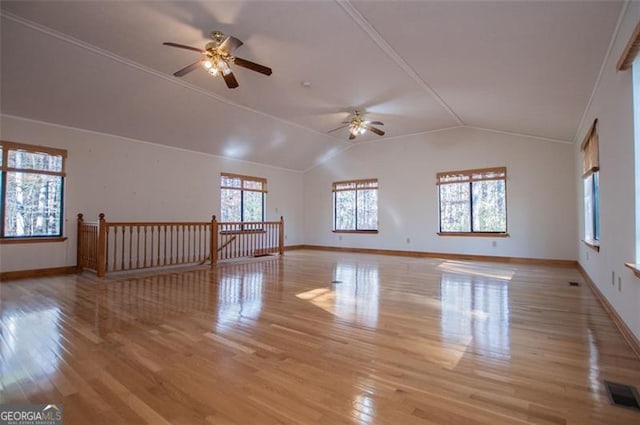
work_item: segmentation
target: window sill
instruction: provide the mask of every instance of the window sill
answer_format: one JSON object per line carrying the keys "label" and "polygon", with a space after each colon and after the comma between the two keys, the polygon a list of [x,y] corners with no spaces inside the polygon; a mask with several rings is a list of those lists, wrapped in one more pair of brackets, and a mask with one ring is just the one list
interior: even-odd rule
{"label": "window sill", "polygon": [[640,278],[640,266],[639,264],[629,263],[625,263],[625,266],[632,270],[636,277]]}
{"label": "window sill", "polygon": [[440,236],[453,236],[476,237],[490,237],[494,238],[499,237],[505,237],[503,238],[509,237],[509,234],[505,232],[438,232],[437,234]]}
{"label": "window sill", "polygon": [[19,237],[15,238],[0,238],[0,244],[14,244],[35,243],[44,243],[59,242],[63,242],[67,240],[67,237]]}
{"label": "window sill", "polygon": [[354,233],[373,234],[377,234],[378,232],[378,230],[334,230],[331,232],[336,233]]}
{"label": "window sill", "polygon": [[598,241],[593,241],[583,240],[582,242],[589,247],[594,250],[598,252],[600,251],[600,246]]}

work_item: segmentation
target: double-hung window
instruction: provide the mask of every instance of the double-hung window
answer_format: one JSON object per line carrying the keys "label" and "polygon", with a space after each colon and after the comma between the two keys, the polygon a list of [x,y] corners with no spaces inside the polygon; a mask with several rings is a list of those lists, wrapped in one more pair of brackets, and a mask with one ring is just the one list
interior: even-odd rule
{"label": "double-hung window", "polygon": [[439,195],[439,235],[477,235],[506,236],[507,229],[506,196],[506,167],[442,172],[437,174],[437,183]]}
{"label": "double-hung window", "polygon": [[334,232],[378,232],[378,179],[361,180],[341,181],[333,183],[333,197],[334,215],[333,213]]}
{"label": "double-hung window", "polygon": [[62,237],[63,209],[63,192],[65,172],[64,166],[67,153],[65,150],[0,141],[0,166],[1,170],[0,187],[0,239],[5,241],[32,238],[41,238]]}
{"label": "double-hung window", "polygon": [[265,178],[255,177],[226,173],[221,173],[221,222],[263,222],[265,215],[265,199],[267,191],[267,181]]}
{"label": "double-hung window", "polygon": [[633,113],[634,137],[634,164],[635,202],[635,262],[625,264],[631,268],[637,277],[640,278],[640,54],[640,21],[636,26],[617,64],[617,71],[626,71],[631,69],[632,73]]}
{"label": "double-hung window", "polygon": [[581,146],[583,157],[583,188],[584,210],[584,241],[590,246],[599,250],[600,229],[599,210],[599,147],[597,125],[598,120],[596,119],[589,130]]}

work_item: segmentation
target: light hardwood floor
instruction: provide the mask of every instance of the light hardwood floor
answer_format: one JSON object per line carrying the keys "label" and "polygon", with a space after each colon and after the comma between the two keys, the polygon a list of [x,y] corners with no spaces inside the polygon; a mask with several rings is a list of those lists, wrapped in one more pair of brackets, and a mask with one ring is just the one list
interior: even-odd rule
{"label": "light hardwood floor", "polygon": [[269,257],[249,262],[219,265],[215,272],[203,269],[101,279],[85,274],[1,283],[0,344],[0,402],[62,403],[65,424],[226,424],[249,425],[297,424],[380,424],[510,424],[640,424],[640,413],[610,405],[603,389],[603,379],[640,386],[640,364],[587,286],[570,287],[569,280],[582,280],[576,269],[312,251],[289,251],[284,258]]}

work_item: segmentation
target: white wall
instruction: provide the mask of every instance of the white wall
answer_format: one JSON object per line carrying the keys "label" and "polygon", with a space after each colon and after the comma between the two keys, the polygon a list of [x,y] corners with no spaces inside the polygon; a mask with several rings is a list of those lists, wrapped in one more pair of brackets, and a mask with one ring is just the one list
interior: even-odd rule
{"label": "white wall", "polygon": [[[305,240],[306,244],[353,247],[533,258],[561,259],[574,260],[576,256],[575,198],[574,151],[571,144],[553,142],[469,128],[457,128],[449,130],[405,137],[384,141],[359,144],[305,173]],[[435,181],[438,171],[507,166],[507,202],[508,238],[464,237],[438,236],[438,199]],[[331,183],[342,179],[379,178],[379,234],[332,234],[332,204]]]}
{"label": "white wall", "polygon": [[[578,134],[579,138],[574,151],[577,163],[574,179],[579,188],[576,201],[578,208],[578,240],[584,237],[584,225],[583,194],[580,164],[581,159],[580,144],[594,119],[598,117],[600,165],[600,252],[595,251],[578,241],[579,261],[596,285],[636,336],[640,339],[640,282],[623,263],[635,261],[635,224],[634,141],[632,71],[616,72],[616,64],[640,17],[640,2],[630,2],[609,56],[605,64],[602,76]],[[616,275],[612,286],[612,273]],[[620,291],[618,287],[618,277],[621,283]]]}
{"label": "white wall", "polygon": [[286,245],[303,244],[303,179],[301,173],[203,154],[91,132],[10,117],[0,116],[2,140],[66,149],[69,153],[66,164],[64,234],[69,240],[60,243],[0,244],[0,270],[7,271],[67,266],[76,264],[75,235],[77,213],[83,213],[86,219],[94,219],[103,211],[109,221],[136,221],[172,220],[177,221],[208,221],[213,213],[219,216],[220,206],[219,173],[224,171],[267,178],[268,186],[266,220],[277,220],[281,215],[285,217]]}

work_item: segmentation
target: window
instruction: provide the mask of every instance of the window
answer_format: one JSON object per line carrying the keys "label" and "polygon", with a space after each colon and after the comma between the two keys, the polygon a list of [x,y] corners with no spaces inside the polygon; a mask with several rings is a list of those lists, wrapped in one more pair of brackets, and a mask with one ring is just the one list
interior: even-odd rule
{"label": "window", "polygon": [[507,227],[506,210],[506,167],[445,172],[437,173],[437,184],[439,189],[440,235],[450,234],[461,235],[474,234],[495,236],[496,234],[506,236]]}
{"label": "window", "polygon": [[267,181],[263,178],[224,173],[221,173],[221,222],[264,222],[265,198],[267,191]]}
{"label": "window", "polygon": [[597,126],[598,120],[596,119],[589,130],[585,139],[581,146],[581,150],[583,154],[583,176],[584,218],[584,242],[597,249],[599,245],[600,234],[599,213],[599,168],[598,137]]}
{"label": "window", "polygon": [[334,232],[377,232],[378,228],[378,179],[367,179],[365,180],[342,181],[333,183],[334,225]]}
{"label": "window", "polygon": [[1,205],[0,212],[0,235],[3,240],[31,238],[62,237],[64,169],[65,150],[19,144],[4,141],[0,141],[0,165],[1,169],[0,188]]}
{"label": "window", "polygon": [[634,142],[635,186],[635,263],[626,263],[625,265],[631,268],[636,276],[640,279],[640,59],[638,54],[640,50],[640,22],[636,24],[635,29],[624,50],[617,64],[617,71],[625,71],[631,68],[632,72],[633,108]]}

